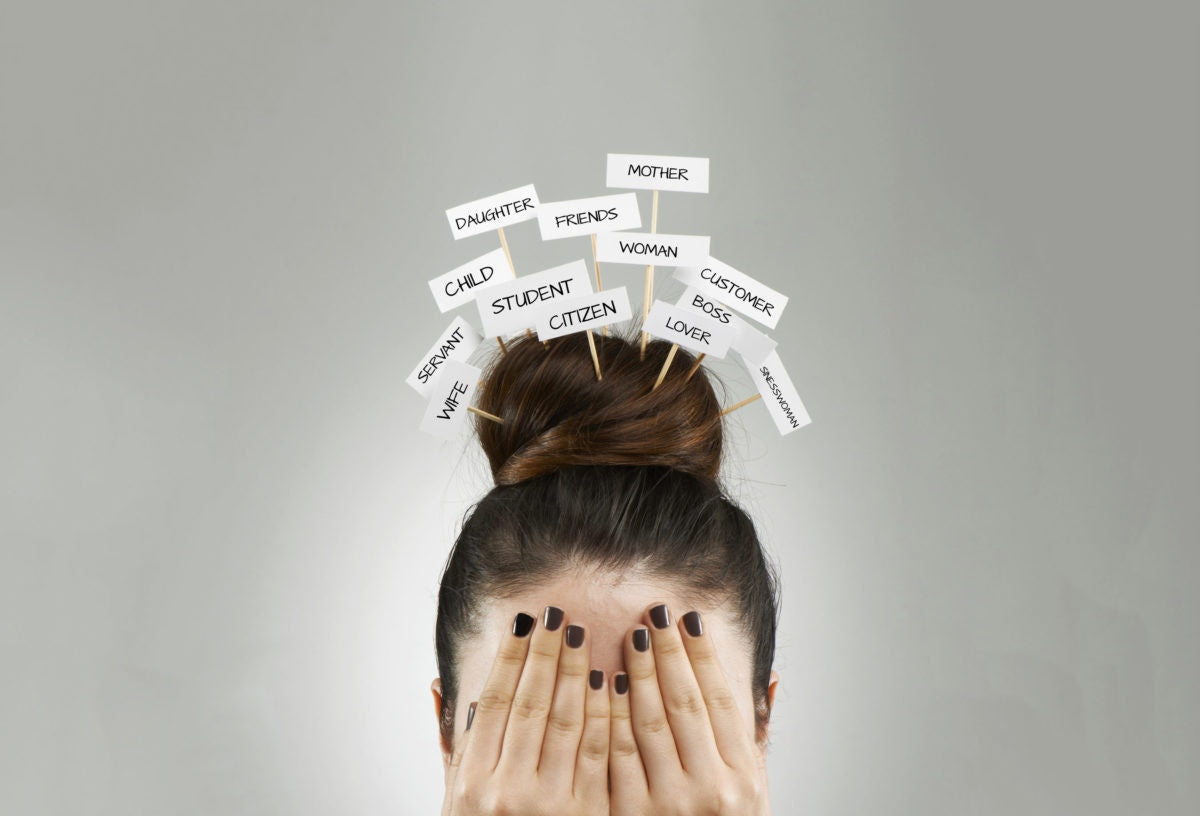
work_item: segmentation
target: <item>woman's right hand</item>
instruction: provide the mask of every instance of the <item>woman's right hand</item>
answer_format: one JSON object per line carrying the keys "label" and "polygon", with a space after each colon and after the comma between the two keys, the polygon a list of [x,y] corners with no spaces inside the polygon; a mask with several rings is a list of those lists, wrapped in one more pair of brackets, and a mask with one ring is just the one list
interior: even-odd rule
{"label": "woman's right hand", "polygon": [[559,816],[604,816],[608,814],[609,697],[603,673],[590,671],[590,645],[582,626],[564,626],[564,612],[548,606],[539,625],[526,613],[516,615],[511,633],[503,637],[486,684],[450,759],[442,816],[536,816],[543,813]]}

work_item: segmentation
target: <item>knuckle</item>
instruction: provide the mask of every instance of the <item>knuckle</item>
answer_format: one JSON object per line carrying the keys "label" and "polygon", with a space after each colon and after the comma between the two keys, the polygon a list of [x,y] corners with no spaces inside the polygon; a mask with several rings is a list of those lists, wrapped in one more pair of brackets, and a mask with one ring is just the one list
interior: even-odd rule
{"label": "knuckle", "polygon": [[607,758],[609,754],[609,747],[607,741],[598,735],[586,736],[581,742],[580,747],[581,756],[586,760],[592,762],[600,762]]}
{"label": "knuckle", "polygon": [[684,648],[682,642],[677,633],[666,634],[669,630],[664,630],[654,642],[654,649],[659,658],[665,658],[673,660],[682,659],[684,655]]}
{"label": "knuckle", "polygon": [[667,699],[667,703],[671,713],[689,716],[696,716],[706,711],[706,705],[702,694],[695,690],[687,689],[678,691]]}
{"label": "knuckle", "polygon": [[577,660],[568,660],[560,663],[558,671],[559,676],[576,679],[584,677],[588,674],[591,668],[581,661]]}
{"label": "knuckle", "polygon": [[503,690],[494,688],[486,688],[481,694],[477,702],[477,715],[482,711],[498,713],[507,712],[512,702],[512,695]]}
{"label": "knuckle", "polygon": [[612,757],[616,759],[627,759],[638,755],[638,750],[636,741],[628,737],[619,737],[612,740],[610,751]]}
{"label": "knuckle", "polygon": [[560,644],[558,639],[552,638],[547,638],[543,639],[536,639],[530,644],[529,649],[531,657],[545,660],[554,661],[558,659],[560,651]]}
{"label": "knuckle", "polygon": [[656,676],[656,670],[653,661],[638,661],[631,665],[627,666],[627,672],[631,684],[636,683],[644,683],[653,680]]}
{"label": "knuckle", "polygon": [[733,695],[726,690],[709,692],[704,698],[706,704],[708,708],[716,712],[725,713],[736,713],[739,709],[737,702]]}
{"label": "knuckle", "polygon": [[638,730],[649,736],[656,736],[665,733],[669,733],[669,724],[666,718],[658,715],[654,715],[646,718],[637,723]]}
{"label": "knuckle", "polygon": [[512,700],[510,716],[531,720],[537,720],[544,719],[549,715],[550,703],[542,694],[524,694],[518,693]]}
{"label": "knuckle", "polygon": [[557,735],[568,736],[576,734],[582,727],[582,720],[570,714],[552,711],[549,716],[546,725],[547,731],[552,732]]}

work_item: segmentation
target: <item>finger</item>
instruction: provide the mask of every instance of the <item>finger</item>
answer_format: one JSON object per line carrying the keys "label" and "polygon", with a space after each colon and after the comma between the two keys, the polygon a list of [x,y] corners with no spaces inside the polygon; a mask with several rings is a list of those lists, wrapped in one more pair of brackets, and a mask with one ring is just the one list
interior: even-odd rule
{"label": "finger", "polygon": [[650,609],[646,616],[650,631],[654,659],[662,701],[684,771],[693,774],[724,763],[717,749],[704,698],[690,664],[688,655],[684,648],[679,628],[673,626],[668,606],[659,604]]}
{"label": "finger", "polygon": [[625,640],[625,663],[629,677],[629,702],[634,735],[651,787],[669,784],[669,781],[682,774],[682,766],[661,696],[649,632],[645,627],[638,627]]}
{"label": "finger", "polygon": [[618,673],[613,676],[610,686],[610,723],[609,774],[611,781],[610,807],[614,813],[638,813],[641,804],[648,799],[649,787],[645,769],[634,733],[631,716],[628,674]]}
{"label": "finger", "polygon": [[470,739],[470,733],[477,706],[477,702],[472,702],[469,706],[465,730],[456,740],[447,771],[445,790],[446,790],[442,811],[442,816],[452,816],[455,804],[458,798],[457,782],[461,766],[462,759]]}
{"label": "finger", "polygon": [[553,697],[562,639],[561,627],[565,613],[557,607],[547,606],[540,625],[534,628],[527,656],[513,700],[500,754],[500,763],[515,768],[525,767],[530,773],[536,772]]}
{"label": "finger", "polygon": [[588,681],[590,645],[586,640],[586,632],[582,626],[572,624],[565,627],[551,709],[546,725],[545,737],[541,749],[541,758],[537,769],[539,775],[550,782],[555,790],[572,791],[574,771],[585,719],[585,697]]}
{"label": "finger", "polygon": [[710,637],[704,630],[699,612],[688,612],[680,621],[685,633],[682,640],[706,706],[718,750],[726,763],[734,768],[749,768],[755,761],[755,750],[735,697],[730,689]]}
{"label": "finger", "polygon": [[511,634],[503,636],[488,678],[477,704],[472,725],[472,741],[475,747],[469,755],[464,755],[462,762],[467,766],[483,768],[489,774],[498,764],[511,705],[526,659],[530,641],[529,635],[535,618],[522,612],[514,618]]}
{"label": "finger", "polygon": [[608,776],[610,733],[610,702],[604,672],[593,669],[589,673],[589,681],[585,704],[585,723],[577,757],[574,778],[574,796],[578,800],[592,803],[606,801],[608,797]]}

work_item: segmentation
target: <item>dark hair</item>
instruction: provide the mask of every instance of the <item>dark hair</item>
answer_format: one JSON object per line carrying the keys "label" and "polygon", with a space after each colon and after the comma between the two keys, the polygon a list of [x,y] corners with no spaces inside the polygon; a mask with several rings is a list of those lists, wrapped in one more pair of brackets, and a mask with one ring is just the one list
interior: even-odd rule
{"label": "dark hair", "polygon": [[513,595],[576,565],[625,570],[633,567],[678,583],[709,603],[730,602],[753,645],[753,692],[760,736],[768,719],[767,694],[777,627],[777,580],[748,515],[724,494],[718,482],[722,445],[721,405],[708,378],[693,356],[680,348],[661,386],[653,389],[671,345],[658,339],[647,343],[643,359],[639,344],[621,337],[594,335],[603,379],[597,379],[586,335],[574,334],[544,344],[529,336],[513,341],[484,374],[479,408],[504,419],[502,424],[478,417],[476,428],[497,485],[468,513],[441,578],[436,627],[436,647],[442,694],[441,730],[444,743],[451,746],[458,685],[458,646],[473,633],[481,601]]}

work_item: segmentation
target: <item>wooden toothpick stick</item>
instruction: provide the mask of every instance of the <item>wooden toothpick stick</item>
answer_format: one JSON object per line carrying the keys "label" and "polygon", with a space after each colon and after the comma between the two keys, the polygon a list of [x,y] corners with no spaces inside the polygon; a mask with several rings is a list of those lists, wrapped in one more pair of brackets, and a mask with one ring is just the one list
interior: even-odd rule
{"label": "wooden toothpick stick", "polygon": [[515,277],[516,274],[515,270],[506,238],[505,232],[503,227],[499,227],[497,231],[498,232],[502,248],[504,252],[509,266]]}
{"label": "wooden toothpick stick", "polygon": [[756,394],[753,396],[745,399],[720,412],[722,417],[727,415],[739,409],[760,399],[761,399],[761,394]]}
{"label": "wooden toothpick stick", "polygon": [[467,410],[476,415],[485,418],[498,424],[503,424],[503,419],[500,417],[472,406],[468,406]]}
{"label": "wooden toothpick stick", "polygon": [[702,362],[706,358],[706,353],[700,353],[694,364],[689,371],[685,378],[685,382],[689,381],[700,367]]}
{"label": "wooden toothpick stick", "polygon": [[[600,268],[597,256],[597,236],[594,232],[591,236],[591,243],[593,255],[594,267],[597,287],[597,291],[603,290]],[[607,337],[609,333],[609,329],[607,325],[602,328],[603,335]]]}
{"label": "wooden toothpick stick", "polygon": [[497,336],[496,339],[500,349],[503,353],[507,354],[507,349],[505,344],[503,340],[500,336]]}
{"label": "wooden toothpick stick", "polygon": [[602,376],[597,351],[595,344],[594,335],[592,331],[588,329],[587,333],[588,341],[594,364],[597,380],[602,380]]}
{"label": "wooden toothpick stick", "polygon": [[[647,265],[646,270],[646,275],[644,289],[643,320],[643,326],[647,319],[653,300],[654,276],[654,265]],[[657,225],[659,192],[656,188],[652,193],[651,235],[657,233]],[[642,338],[640,356],[644,360],[649,335],[643,331]]]}
{"label": "wooden toothpick stick", "polygon": [[678,344],[673,344],[671,348],[655,383],[651,391],[656,390],[664,380],[666,375],[679,348]]}

